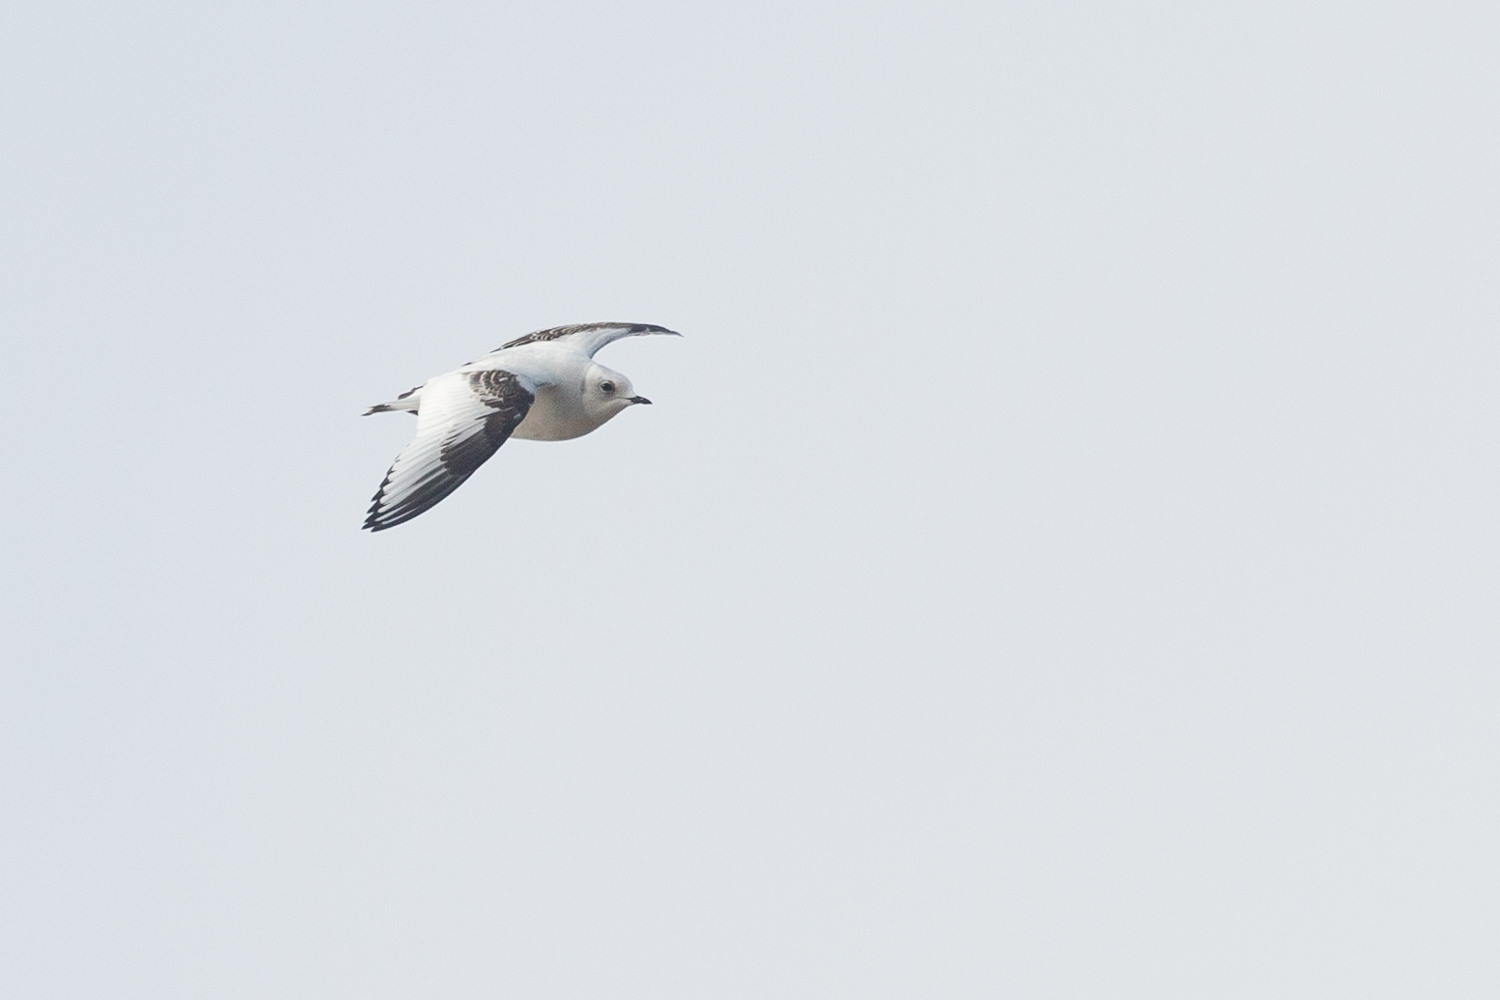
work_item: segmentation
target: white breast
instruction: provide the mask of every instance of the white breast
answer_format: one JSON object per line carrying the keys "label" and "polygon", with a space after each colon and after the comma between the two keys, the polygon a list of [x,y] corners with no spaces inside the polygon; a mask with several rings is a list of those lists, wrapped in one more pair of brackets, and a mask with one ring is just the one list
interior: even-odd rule
{"label": "white breast", "polygon": [[527,415],[512,434],[514,438],[537,440],[564,440],[579,437],[595,429],[611,417],[613,413],[591,414],[586,411],[582,403],[581,387],[573,386],[565,387],[555,385],[541,387]]}

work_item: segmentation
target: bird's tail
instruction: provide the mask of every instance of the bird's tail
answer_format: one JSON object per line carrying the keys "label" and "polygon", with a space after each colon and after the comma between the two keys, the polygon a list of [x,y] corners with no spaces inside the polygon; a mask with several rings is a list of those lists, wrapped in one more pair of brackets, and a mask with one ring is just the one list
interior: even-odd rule
{"label": "bird's tail", "polygon": [[377,413],[399,411],[407,411],[415,415],[418,411],[420,398],[419,393],[420,385],[400,395],[396,400],[375,404],[368,408],[363,415],[371,415]]}

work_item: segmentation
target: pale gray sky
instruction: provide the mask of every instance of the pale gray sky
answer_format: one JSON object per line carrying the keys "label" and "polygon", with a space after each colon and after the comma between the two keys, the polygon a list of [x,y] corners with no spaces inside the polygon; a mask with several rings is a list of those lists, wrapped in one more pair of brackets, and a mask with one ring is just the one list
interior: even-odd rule
{"label": "pale gray sky", "polygon": [[[0,17],[0,419],[0,552],[0,995],[38,1000],[529,998],[1492,997],[1500,993],[1500,629],[1497,625],[1500,13],[1472,3],[591,4],[63,4],[11,4]],[[571,444],[513,443],[432,513],[377,537],[358,531],[366,504],[412,422],[360,410],[529,330],[603,318],[666,324],[686,335],[616,343],[599,357],[656,401]]]}

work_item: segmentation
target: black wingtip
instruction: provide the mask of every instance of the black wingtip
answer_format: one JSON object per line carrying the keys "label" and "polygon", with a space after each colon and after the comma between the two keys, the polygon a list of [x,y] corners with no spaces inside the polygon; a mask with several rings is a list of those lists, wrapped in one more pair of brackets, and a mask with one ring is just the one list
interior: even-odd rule
{"label": "black wingtip", "polygon": [[361,529],[376,532],[383,530],[392,525],[385,523],[381,523],[380,518],[382,511],[382,500],[386,489],[390,482],[391,473],[388,471],[375,495],[371,499],[371,504],[367,511],[367,516]]}

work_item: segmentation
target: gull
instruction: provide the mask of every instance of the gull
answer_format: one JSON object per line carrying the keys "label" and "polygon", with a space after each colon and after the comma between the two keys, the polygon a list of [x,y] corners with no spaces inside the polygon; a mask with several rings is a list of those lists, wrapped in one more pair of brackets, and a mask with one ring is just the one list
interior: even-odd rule
{"label": "gull", "polygon": [[632,405],[652,402],[635,393],[629,378],[591,360],[603,346],[625,337],[659,334],[681,336],[663,327],[646,324],[600,322],[559,327],[538,331],[511,341],[456,370],[432,378],[391,401],[371,406],[364,415],[405,410],[417,416],[415,437],[397,457],[372,500],[363,528],[381,532],[418,516],[451,494],[511,437],[549,441],[572,439],[589,433]]}

